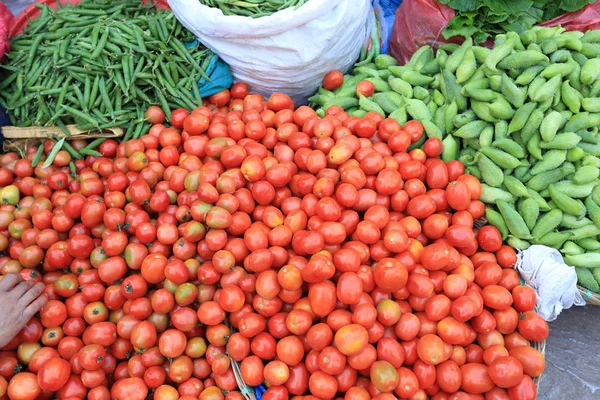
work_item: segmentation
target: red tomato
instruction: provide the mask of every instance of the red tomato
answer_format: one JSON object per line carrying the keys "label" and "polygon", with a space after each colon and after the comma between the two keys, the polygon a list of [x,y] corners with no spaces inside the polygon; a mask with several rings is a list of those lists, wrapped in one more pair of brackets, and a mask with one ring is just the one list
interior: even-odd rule
{"label": "red tomato", "polygon": [[521,380],[523,376],[523,368],[520,362],[516,358],[509,356],[505,356],[503,357],[499,357],[490,364],[488,370],[489,375],[496,385],[502,388],[509,388],[518,384]]}
{"label": "red tomato", "polygon": [[518,384],[508,389],[508,394],[511,400],[517,400],[515,399],[524,400],[532,400],[536,399],[537,395],[537,390],[536,386],[531,377],[524,375]]}
{"label": "red tomato", "polygon": [[344,77],[342,73],[337,70],[335,70],[330,72],[324,77],[323,82],[323,87],[328,90],[332,91],[336,89],[342,85],[344,81]]}
{"label": "red tomato", "polygon": [[519,361],[523,368],[523,372],[527,375],[532,377],[536,377],[540,375],[545,368],[545,360],[543,355],[537,350],[527,345],[522,346],[518,346],[511,349],[509,351],[510,356],[513,357]]}
{"label": "red tomato", "polygon": [[373,83],[369,81],[363,80],[358,83],[356,87],[356,92],[357,96],[364,95],[362,96],[368,97],[372,96],[374,94],[375,88],[374,84]]}
{"label": "red tomato", "polygon": [[120,398],[125,398],[133,400],[144,400],[148,393],[148,389],[142,379],[134,377],[135,378],[128,378],[119,380],[112,386],[111,391],[111,395],[113,399]]}
{"label": "red tomato", "polygon": [[351,324],[341,328],[335,333],[334,342],[336,346],[342,354],[349,356],[355,355],[361,352],[367,344],[369,339],[368,332],[363,326],[356,324]]}
{"label": "red tomato", "polygon": [[535,290],[528,286],[523,286],[519,285],[512,289],[513,303],[514,308],[519,312],[532,311],[535,306],[536,302],[536,295]]}
{"label": "red tomato", "polygon": [[43,364],[37,374],[37,383],[42,390],[51,391],[56,391],[65,385],[71,374],[71,367],[68,361],[58,358],[52,358]]}
{"label": "red tomato", "polygon": [[494,387],[494,383],[488,371],[488,367],[482,364],[474,363],[468,363],[460,367],[461,375],[461,388],[468,393],[479,394],[488,392]]}
{"label": "red tomato", "polygon": [[533,311],[528,311],[524,313],[524,318],[520,319],[518,323],[518,329],[521,334],[527,339],[531,341],[538,342],[545,340],[548,336],[549,332],[549,328],[547,322],[539,315]]}
{"label": "red tomato", "polygon": [[502,246],[502,239],[501,235],[499,231],[495,226],[487,225],[482,227],[477,234],[477,240],[481,248],[486,251],[493,252],[500,250]]}
{"label": "red tomato", "polygon": [[386,393],[393,391],[397,386],[399,381],[399,377],[397,372],[393,365],[386,361],[377,361],[373,363],[370,369],[370,375],[371,381],[375,388],[381,392]]}
{"label": "red tomato", "polygon": [[22,372],[18,373],[10,379],[6,392],[11,400],[34,400],[40,395],[41,389],[37,382],[36,375],[28,372]]}

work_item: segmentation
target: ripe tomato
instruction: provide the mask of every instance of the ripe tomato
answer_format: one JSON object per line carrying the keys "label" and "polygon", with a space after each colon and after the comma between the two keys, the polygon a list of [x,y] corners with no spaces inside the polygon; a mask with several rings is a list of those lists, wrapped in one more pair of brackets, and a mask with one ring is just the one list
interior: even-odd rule
{"label": "ripe tomato", "polygon": [[413,396],[419,389],[419,383],[417,377],[412,370],[405,367],[400,367],[397,371],[399,380],[397,385],[393,392],[401,398],[409,398]]}
{"label": "ripe tomato", "polygon": [[37,383],[42,390],[51,391],[56,391],[65,385],[71,374],[71,367],[68,361],[60,358],[52,358],[43,364],[37,373]]}
{"label": "ripe tomato", "polygon": [[461,388],[468,393],[477,394],[485,393],[489,391],[494,387],[494,383],[490,376],[487,366],[477,363],[468,363],[460,366],[461,376]]}
{"label": "ripe tomato", "polygon": [[302,360],[304,352],[304,347],[300,339],[295,336],[289,336],[282,339],[277,343],[276,348],[276,353],[280,360],[287,364],[289,366],[294,366],[299,364]]}
{"label": "ripe tomato", "polygon": [[84,369],[92,371],[100,369],[104,363],[106,354],[105,350],[102,346],[95,344],[91,344],[82,348],[79,352],[78,357],[79,363]]}
{"label": "ripe tomato", "polygon": [[356,324],[351,324],[341,328],[335,333],[334,342],[336,346],[342,354],[349,356],[356,355],[362,351],[369,341],[369,336],[367,331],[363,326]]}
{"label": "ripe tomato", "polygon": [[417,344],[417,352],[420,359],[425,362],[431,365],[435,365],[439,364],[444,361],[444,342],[438,336],[430,334],[426,334],[420,338]]}
{"label": "ripe tomato", "polygon": [[58,327],[66,320],[67,316],[67,309],[64,303],[57,300],[49,300],[42,308],[40,311],[41,322],[44,327],[51,328]]}
{"label": "ripe tomato", "polygon": [[394,292],[400,290],[406,285],[408,278],[408,272],[405,266],[394,258],[385,258],[378,261],[373,271],[375,282],[378,287],[388,292]]}
{"label": "ripe tomato", "polygon": [[523,376],[523,368],[520,362],[516,358],[509,356],[505,356],[496,359],[489,365],[488,372],[491,378],[498,387],[505,388],[509,388],[519,383]]}
{"label": "ripe tomato", "polygon": [[362,96],[368,97],[372,96],[375,90],[374,84],[373,83],[369,81],[363,80],[358,83],[356,87],[356,92],[357,96],[364,95]]}
{"label": "ripe tomato", "polygon": [[397,372],[393,365],[386,361],[377,361],[373,363],[370,369],[370,375],[371,381],[377,390],[384,393],[388,393],[394,390],[398,384],[399,380],[399,377]]}
{"label": "ripe tomato", "polygon": [[490,285],[483,288],[482,295],[485,305],[491,308],[498,310],[504,310],[508,308],[512,305],[513,299],[509,291],[502,286],[494,285]]}
{"label": "ripe tomato", "polygon": [[520,312],[532,311],[535,306],[536,302],[536,293],[531,287],[527,286],[523,286],[519,285],[512,289],[513,305],[516,310]]}
{"label": "ripe tomato", "polygon": [[526,311],[524,314],[524,318],[520,319],[518,323],[518,329],[521,334],[528,340],[536,342],[540,342],[544,340],[548,337],[549,331],[548,323],[539,315],[532,311]]}
{"label": "ripe tomato", "polygon": [[133,400],[144,400],[148,394],[148,390],[142,378],[133,377],[135,378],[131,378],[121,379],[115,382],[111,389],[111,395],[113,399],[125,399],[125,398]]}
{"label": "ripe tomato", "polygon": [[186,350],[187,340],[184,334],[180,331],[172,329],[169,329],[161,334],[158,343],[159,348],[162,355],[169,358],[175,358],[180,356]]}
{"label": "ripe tomato", "polygon": [[263,371],[264,369],[262,361],[256,356],[250,356],[241,361],[240,368],[241,374],[245,382],[249,385],[257,386],[263,382],[264,378]]}
{"label": "ripe tomato", "polygon": [[344,81],[344,77],[342,73],[339,70],[335,70],[330,72],[324,77],[323,82],[323,87],[328,90],[332,91],[336,89],[342,85]]}
{"label": "ripe tomato", "polygon": [[511,400],[513,399],[532,400],[536,399],[537,395],[537,390],[536,386],[531,377],[524,375],[518,384],[508,389],[508,394]]}
{"label": "ripe tomato", "polygon": [[309,382],[309,389],[311,393],[315,396],[322,398],[333,398],[338,390],[338,385],[336,379],[332,376],[328,375],[321,371],[317,371],[310,375]]}
{"label": "ripe tomato", "polygon": [[37,399],[40,394],[42,389],[38,386],[36,375],[28,372],[20,372],[13,376],[9,381],[6,393],[11,400],[32,400]]}
{"label": "ripe tomato", "polygon": [[537,350],[527,345],[515,347],[509,350],[509,355],[513,357],[519,361],[523,368],[523,372],[527,375],[531,377],[536,377],[540,375],[543,371],[545,367],[545,360],[542,354]]}

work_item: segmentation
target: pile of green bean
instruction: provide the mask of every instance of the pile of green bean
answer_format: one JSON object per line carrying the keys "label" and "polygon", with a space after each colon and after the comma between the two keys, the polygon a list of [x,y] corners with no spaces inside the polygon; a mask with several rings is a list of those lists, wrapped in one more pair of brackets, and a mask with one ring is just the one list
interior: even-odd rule
{"label": "pile of green bean", "polygon": [[[368,112],[376,112],[404,124],[409,118],[420,120],[426,133],[418,147],[430,136],[443,141],[443,160],[459,159],[466,167],[467,172],[479,178],[483,187],[481,200],[489,205],[486,215],[488,222],[496,226],[511,246],[524,249],[535,243],[560,249],[569,265],[575,266],[581,284],[594,291],[600,291],[600,31],[566,32],[561,28],[535,28],[519,35],[513,32],[497,36],[493,49],[472,45],[471,39],[460,45],[445,45],[435,54],[428,45],[418,50],[407,65],[399,66],[393,58],[383,55],[354,69],[353,75],[346,76],[344,84],[333,92],[320,88],[311,100],[321,115],[332,105],[342,106],[350,115],[363,116]],[[373,96],[356,98],[355,87],[362,80],[371,81],[376,89]]]}
{"label": "pile of green bean", "polygon": [[306,3],[308,0],[199,0],[201,4],[211,7],[220,9],[224,15],[231,16],[245,16],[253,18],[258,18],[268,16],[285,9],[293,7],[297,9]]}
{"label": "pile of green bean", "polygon": [[214,54],[197,43],[169,11],[157,11],[153,4],[145,5],[139,0],[84,0],[76,5],[61,6],[57,0],[57,11],[45,5],[35,4],[42,12],[23,32],[12,39],[8,62],[0,67],[0,102],[8,111],[15,126],[43,126],[77,124],[80,129],[119,127],[127,128],[126,139],[140,136],[145,130],[144,111],[157,101],[169,119],[171,108],[193,109],[201,104],[198,81],[206,77],[205,70]]}

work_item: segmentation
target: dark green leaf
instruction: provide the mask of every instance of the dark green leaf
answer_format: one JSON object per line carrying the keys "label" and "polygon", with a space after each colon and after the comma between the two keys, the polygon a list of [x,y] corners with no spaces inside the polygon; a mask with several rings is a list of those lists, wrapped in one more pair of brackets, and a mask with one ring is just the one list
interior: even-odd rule
{"label": "dark green leaf", "polygon": [[552,19],[567,12],[577,11],[586,5],[595,2],[594,0],[471,0],[439,0],[440,3],[445,4],[457,11],[456,15],[443,32],[444,37],[461,36],[466,37],[471,35],[476,43],[480,43],[486,40],[491,36],[509,31],[515,31],[520,33],[543,21]]}
{"label": "dark green leaf", "polygon": [[445,4],[457,11],[461,12],[466,11],[473,11],[477,9],[482,6],[481,1],[475,0],[442,0],[438,2],[444,4]]}
{"label": "dark green leaf", "polygon": [[571,12],[579,10],[588,4],[591,4],[595,2],[595,0],[562,0],[557,2],[561,9],[568,12]]}
{"label": "dark green leaf", "polygon": [[503,14],[514,15],[521,12],[529,10],[533,4],[533,0],[485,0],[481,2],[484,3],[486,7],[496,14]]}

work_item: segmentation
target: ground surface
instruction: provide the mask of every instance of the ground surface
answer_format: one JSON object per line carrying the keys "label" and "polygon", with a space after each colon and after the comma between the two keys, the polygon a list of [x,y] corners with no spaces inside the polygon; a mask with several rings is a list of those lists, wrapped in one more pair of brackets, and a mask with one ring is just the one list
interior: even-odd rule
{"label": "ground surface", "polygon": [[550,323],[550,336],[547,341],[546,352],[546,370],[541,379],[538,400],[553,400],[566,399],[589,400],[600,399],[600,307],[588,306],[584,307],[576,307],[563,311],[556,321]]}

